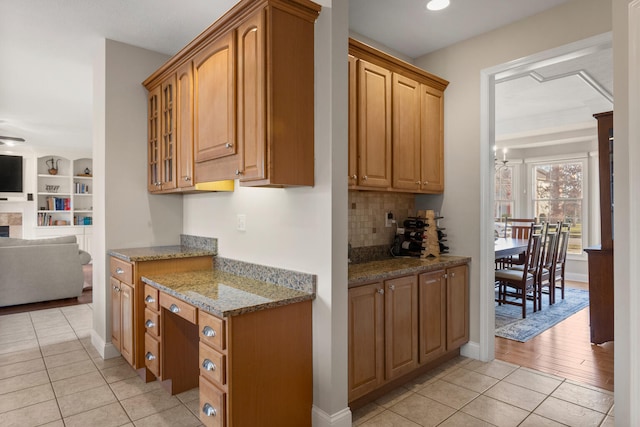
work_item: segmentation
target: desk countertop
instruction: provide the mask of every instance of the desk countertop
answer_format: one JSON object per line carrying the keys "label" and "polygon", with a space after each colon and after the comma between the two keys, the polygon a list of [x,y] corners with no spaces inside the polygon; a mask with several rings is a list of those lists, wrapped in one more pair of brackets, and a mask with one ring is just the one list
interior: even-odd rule
{"label": "desk countertop", "polygon": [[234,316],[250,312],[313,299],[315,294],[249,278],[217,270],[204,270],[179,273],[173,273],[141,277],[144,282],[203,310],[220,317]]}
{"label": "desk countertop", "polygon": [[348,280],[348,286],[352,287],[378,280],[383,280],[401,275],[416,274],[441,269],[458,265],[465,264],[471,261],[471,257],[440,255],[439,257],[422,259],[420,258],[394,258],[357,264],[353,264],[349,265]]}
{"label": "desk countertop", "polygon": [[179,245],[174,245],[170,246],[142,247],[137,248],[115,249],[107,251],[108,255],[121,259],[128,262],[138,262],[165,259],[173,259],[193,257],[204,256],[215,256],[216,252],[212,250],[191,247]]}

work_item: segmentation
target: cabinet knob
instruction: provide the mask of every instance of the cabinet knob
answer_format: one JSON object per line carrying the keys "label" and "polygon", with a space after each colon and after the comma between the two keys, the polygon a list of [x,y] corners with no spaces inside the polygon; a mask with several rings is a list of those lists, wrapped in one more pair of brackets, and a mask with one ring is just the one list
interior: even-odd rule
{"label": "cabinet knob", "polygon": [[423,184],[423,185],[427,185],[430,183],[428,181],[424,181]]}
{"label": "cabinet knob", "polygon": [[451,274],[451,278],[455,277],[455,272],[452,272]]}
{"label": "cabinet knob", "polygon": [[365,180],[365,182],[368,178],[369,177],[365,175],[364,177],[363,175],[363,180]]}
{"label": "cabinet knob", "polygon": [[145,354],[145,358],[150,361],[157,359],[155,358],[157,357],[150,352],[148,352]]}
{"label": "cabinet knob", "polygon": [[384,289],[380,288],[378,290],[377,288],[377,293],[381,294],[382,296],[384,293]]}
{"label": "cabinet knob", "polygon": [[115,271],[117,273],[115,274],[120,274],[124,273],[124,270],[122,268],[118,267],[117,267]]}
{"label": "cabinet knob", "polygon": [[191,181],[191,177],[187,176],[185,176],[184,175],[183,180],[187,182],[190,181]]}
{"label": "cabinet knob", "polygon": [[225,145],[225,149],[226,148],[228,149],[233,147],[233,144],[229,143],[226,143]]}
{"label": "cabinet knob", "polygon": [[156,326],[154,322],[152,320],[148,319],[147,321],[146,319],[145,326],[148,328],[152,328]]}
{"label": "cabinet knob", "polygon": [[444,274],[443,277],[443,278],[447,279],[448,278],[448,274]]}
{"label": "cabinet knob", "polygon": [[356,176],[355,174],[350,177],[351,178],[355,180],[357,180],[357,174]]}
{"label": "cabinet knob", "polygon": [[205,403],[203,406],[202,410],[205,415],[210,416],[216,416],[217,414],[217,410],[213,406],[208,403]]}
{"label": "cabinet knob", "polygon": [[395,289],[395,285],[389,285],[389,290],[394,291]]}
{"label": "cabinet knob", "polygon": [[420,181],[416,181],[415,184],[419,185],[422,183]]}
{"label": "cabinet knob", "polygon": [[216,365],[212,361],[208,359],[204,359],[202,366],[205,370],[210,371],[215,371],[216,369]]}
{"label": "cabinet knob", "polygon": [[238,176],[243,174],[243,172],[238,169],[235,170],[235,175]]}
{"label": "cabinet knob", "polygon": [[149,303],[154,303],[155,301],[155,300],[151,295],[147,295],[145,298],[144,302],[151,304]]}
{"label": "cabinet knob", "polygon": [[209,326],[205,326],[202,331],[202,334],[207,337],[215,337],[216,335],[216,331],[212,328]]}
{"label": "cabinet knob", "polygon": [[171,304],[169,308],[169,310],[173,313],[178,313],[180,312],[180,308],[175,304]]}

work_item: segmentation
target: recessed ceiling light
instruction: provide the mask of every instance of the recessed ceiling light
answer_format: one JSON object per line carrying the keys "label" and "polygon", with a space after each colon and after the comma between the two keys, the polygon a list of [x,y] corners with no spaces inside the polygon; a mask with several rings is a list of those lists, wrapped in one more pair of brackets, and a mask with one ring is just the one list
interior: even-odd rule
{"label": "recessed ceiling light", "polygon": [[432,11],[436,11],[441,10],[449,6],[450,2],[449,0],[431,0],[426,5],[427,9],[428,9]]}

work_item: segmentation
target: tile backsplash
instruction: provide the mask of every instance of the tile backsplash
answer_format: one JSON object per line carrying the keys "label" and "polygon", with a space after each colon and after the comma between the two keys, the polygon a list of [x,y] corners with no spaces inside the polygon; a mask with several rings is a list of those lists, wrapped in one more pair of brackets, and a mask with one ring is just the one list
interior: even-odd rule
{"label": "tile backsplash", "polygon": [[391,245],[396,231],[396,223],[390,227],[385,227],[385,216],[387,212],[392,212],[395,220],[401,227],[404,219],[415,214],[415,195],[411,193],[390,193],[362,191],[349,191],[348,197],[349,219],[349,243],[355,248],[383,245]]}

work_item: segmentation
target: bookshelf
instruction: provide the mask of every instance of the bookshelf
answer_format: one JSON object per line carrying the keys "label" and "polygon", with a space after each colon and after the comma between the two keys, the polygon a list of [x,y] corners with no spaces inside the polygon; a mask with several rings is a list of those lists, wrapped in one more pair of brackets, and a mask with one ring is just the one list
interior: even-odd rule
{"label": "bookshelf", "polygon": [[80,226],[91,226],[93,221],[93,203],[92,192],[93,188],[92,159],[88,158],[71,159],[54,155],[45,155],[37,158],[36,224],[37,228]]}

